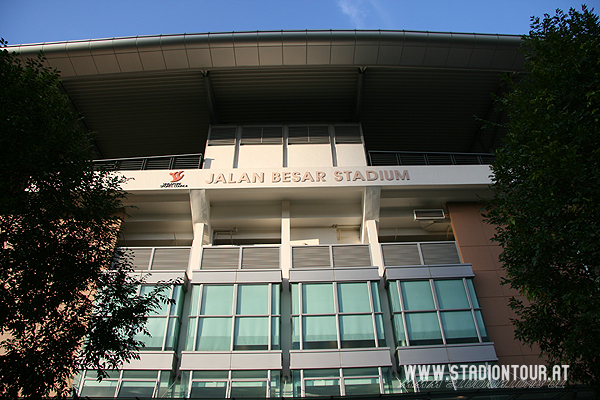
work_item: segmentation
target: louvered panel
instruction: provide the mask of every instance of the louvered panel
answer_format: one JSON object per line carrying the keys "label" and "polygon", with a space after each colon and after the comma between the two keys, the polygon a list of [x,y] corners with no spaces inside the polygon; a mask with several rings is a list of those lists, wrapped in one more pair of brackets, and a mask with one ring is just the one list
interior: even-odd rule
{"label": "louvered panel", "polygon": [[262,138],[262,144],[283,144],[283,134],[281,126],[271,127],[273,126],[263,127]]}
{"label": "louvered panel", "polygon": [[453,164],[452,157],[450,154],[426,154],[427,160],[427,164],[430,165],[451,165]]}
{"label": "louvered panel", "polygon": [[173,169],[197,169],[201,167],[201,163],[202,157],[201,155],[194,155],[190,156],[180,156],[176,157],[173,165]]}
{"label": "louvered panel", "polygon": [[241,269],[279,269],[279,247],[244,247],[242,251],[242,260]]}
{"label": "louvered panel", "polygon": [[419,255],[418,246],[416,243],[407,243],[405,244],[383,244],[382,249],[385,266],[421,265],[421,260]]}
{"label": "louvered panel", "polygon": [[288,144],[305,144],[309,143],[308,132],[308,126],[290,126],[288,129]]}
{"label": "louvered panel", "polygon": [[328,126],[320,126],[316,125],[314,126],[309,126],[309,142],[315,144],[325,144],[330,143],[329,131]]}
{"label": "louvered panel", "polygon": [[292,247],[292,258],[293,268],[327,267],[331,267],[330,255],[328,246],[304,246],[300,247]]}
{"label": "louvered panel", "polygon": [[400,161],[400,165],[406,166],[409,165],[427,165],[426,162],[425,155],[423,154],[399,154]]}
{"label": "louvered panel", "polygon": [[333,259],[334,267],[338,268],[341,267],[366,267],[372,265],[370,257],[369,245],[354,245],[352,246],[333,246]]}
{"label": "louvered panel", "polygon": [[473,154],[474,155],[464,154],[456,154],[458,155],[454,155],[454,160],[455,158],[456,165],[475,165],[479,164],[479,160],[477,155]]}
{"label": "louvered panel", "polygon": [[189,248],[156,248],[151,268],[153,270],[187,270],[189,260],[190,250]]}
{"label": "louvered panel", "polygon": [[369,152],[372,167],[373,166],[389,166],[400,165],[396,153],[378,152]]}
{"label": "louvered panel", "polygon": [[455,264],[461,263],[457,248],[454,242],[449,242],[447,243],[421,243],[421,249],[425,264],[428,265]]}
{"label": "louvered panel", "polygon": [[147,159],[145,169],[148,170],[158,170],[169,169],[170,165],[171,159],[170,157],[162,157],[158,158],[149,158]]}
{"label": "louvered panel", "polygon": [[206,270],[238,269],[239,263],[239,255],[240,251],[239,248],[212,248],[208,247],[203,249],[203,254],[202,258],[201,269]]}
{"label": "louvered panel", "polygon": [[335,140],[336,144],[345,144],[362,143],[359,125],[335,125]]}
{"label": "louvered panel", "polygon": [[121,170],[141,170],[143,165],[143,159],[139,159],[120,160],[119,165],[118,169]]}
{"label": "louvered panel", "polygon": [[122,248],[125,252],[125,257],[132,257],[132,262],[134,270],[148,270],[151,256],[152,252],[152,248]]}
{"label": "louvered panel", "polygon": [[262,127],[251,126],[249,127],[244,126],[242,129],[241,144],[244,145],[255,145],[261,143],[262,133]]}
{"label": "louvered panel", "polygon": [[237,128],[235,126],[229,127],[211,126],[208,142],[208,145],[218,146],[219,145],[235,145],[236,136],[236,132]]}

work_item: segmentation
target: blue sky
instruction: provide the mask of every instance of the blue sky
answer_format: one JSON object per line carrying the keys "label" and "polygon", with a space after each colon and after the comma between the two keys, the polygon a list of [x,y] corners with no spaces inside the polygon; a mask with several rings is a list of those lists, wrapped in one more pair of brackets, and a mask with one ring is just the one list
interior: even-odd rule
{"label": "blue sky", "polygon": [[[553,14],[556,8],[567,10],[571,7],[581,10],[581,1],[565,0],[174,0],[166,1],[150,0],[140,1],[118,0],[1,0],[0,19],[0,35],[11,44],[34,43],[71,40],[145,35],[266,30],[366,29],[523,34],[528,33],[531,16],[541,16],[545,13]],[[587,0],[586,4],[600,12],[600,0]]]}

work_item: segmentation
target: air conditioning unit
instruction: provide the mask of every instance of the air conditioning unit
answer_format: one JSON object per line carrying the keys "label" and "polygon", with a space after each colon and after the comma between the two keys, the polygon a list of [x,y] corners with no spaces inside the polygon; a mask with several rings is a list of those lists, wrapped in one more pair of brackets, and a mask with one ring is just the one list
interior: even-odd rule
{"label": "air conditioning unit", "polygon": [[446,217],[443,209],[414,209],[414,221],[429,221],[444,220]]}

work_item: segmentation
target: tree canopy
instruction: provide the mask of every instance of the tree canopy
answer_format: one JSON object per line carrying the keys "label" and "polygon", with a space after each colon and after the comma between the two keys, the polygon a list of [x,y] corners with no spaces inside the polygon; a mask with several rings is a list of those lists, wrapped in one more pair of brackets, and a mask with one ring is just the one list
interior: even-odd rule
{"label": "tree canopy", "polygon": [[[124,212],[121,202],[125,194],[119,187],[120,179],[107,172],[95,171],[91,161],[94,155],[91,139],[61,88],[58,73],[44,65],[43,56],[23,63],[5,49],[0,49],[0,197],[0,393],[5,396],[43,396],[51,394],[65,395],[69,389],[69,380],[80,367],[96,368],[100,373],[134,357],[144,344],[133,338],[136,333],[145,331],[146,315],[164,300],[159,288],[148,295],[140,296],[136,294],[137,287],[144,281],[130,277],[131,263],[124,257],[114,260],[115,246]],[[110,308],[110,313],[95,313],[93,319],[94,297],[99,310]],[[84,350],[79,351],[89,331]]]}
{"label": "tree canopy", "polygon": [[504,247],[500,258],[507,272],[507,283],[527,297],[527,302],[512,299],[511,305],[518,315],[515,324],[515,337],[529,344],[537,344],[550,364],[569,364],[569,379],[593,385],[596,394],[600,395],[600,80],[600,28],[598,16],[584,6],[581,12],[572,9],[567,13],[557,10],[556,15],[533,19],[530,33],[523,38],[522,48],[526,58],[525,75],[510,82],[510,91],[500,99],[502,107],[510,114],[509,131],[504,144],[496,153],[492,188],[494,196],[487,209],[488,221],[497,225],[496,240]]}

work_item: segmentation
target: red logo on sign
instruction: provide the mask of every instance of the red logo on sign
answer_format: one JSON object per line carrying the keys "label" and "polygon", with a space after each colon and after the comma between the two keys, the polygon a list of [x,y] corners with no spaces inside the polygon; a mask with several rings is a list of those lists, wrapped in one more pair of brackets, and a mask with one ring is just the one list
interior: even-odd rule
{"label": "red logo on sign", "polygon": [[183,171],[176,171],[178,172],[173,172],[169,173],[172,177],[173,178],[171,182],[177,182],[181,180],[184,176]]}

